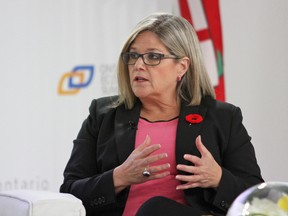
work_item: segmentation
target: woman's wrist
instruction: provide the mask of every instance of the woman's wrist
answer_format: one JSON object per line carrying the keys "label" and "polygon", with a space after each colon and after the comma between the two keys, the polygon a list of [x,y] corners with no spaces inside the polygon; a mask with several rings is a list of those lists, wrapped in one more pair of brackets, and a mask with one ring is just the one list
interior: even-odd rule
{"label": "woman's wrist", "polygon": [[222,176],[222,167],[220,166],[218,166],[218,171],[215,173],[217,173],[216,178],[216,180],[217,178],[216,183],[213,188],[214,188],[216,191],[220,183]]}
{"label": "woman's wrist", "polygon": [[117,194],[126,188],[129,185],[125,184],[125,183],[122,179],[121,177],[121,173],[119,169],[119,167],[116,167],[113,171],[113,179],[115,191],[116,195]]}

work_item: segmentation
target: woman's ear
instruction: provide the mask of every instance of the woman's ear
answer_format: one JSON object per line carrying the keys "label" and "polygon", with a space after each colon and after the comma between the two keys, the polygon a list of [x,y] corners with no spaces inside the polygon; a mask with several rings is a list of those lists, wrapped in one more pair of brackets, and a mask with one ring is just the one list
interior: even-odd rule
{"label": "woman's ear", "polygon": [[190,59],[188,57],[184,57],[180,59],[179,63],[179,67],[180,67],[178,71],[179,71],[178,75],[182,77],[187,71],[189,67],[190,63]]}

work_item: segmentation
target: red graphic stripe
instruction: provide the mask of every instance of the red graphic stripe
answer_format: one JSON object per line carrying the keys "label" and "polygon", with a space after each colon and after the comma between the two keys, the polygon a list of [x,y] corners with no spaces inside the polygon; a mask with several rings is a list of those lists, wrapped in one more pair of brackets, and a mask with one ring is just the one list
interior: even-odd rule
{"label": "red graphic stripe", "polygon": [[224,77],[223,75],[219,77],[219,81],[218,86],[215,86],[214,88],[216,96],[217,99],[223,101],[225,101],[225,88]]}
{"label": "red graphic stripe", "polygon": [[[178,0],[180,8],[181,16],[190,22],[192,25],[193,27],[193,22],[192,17],[189,6],[188,1],[189,0]],[[204,30],[197,31],[197,35],[199,39],[199,41],[201,41],[205,40],[210,39],[210,36],[209,29],[202,29]]]}
{"label": "red graphic stripe", "polygon": [[197,35],[199,39],[199,41],[204,41],[205,40],[212,39],[210,37],[210,33],[208,29],[202,29],[204,30],[197,31]]}
{"label": "red graphic stripe", "polygon": [[189,3],[188,5],[188,0],[178,0],[180,9],[181,16],[190,22],[192,25],[193,27],[193,22],[192,17],[190,12]]}
{"label": "red graphic stripe", "polygon": [[217,0],[202,0],[203,7],[205,12],[205,14],[209,28],[211,36],[215,49],[220,51],[223,57],[223,51],[222,34],[221,21],[220,16],[219,1]]}

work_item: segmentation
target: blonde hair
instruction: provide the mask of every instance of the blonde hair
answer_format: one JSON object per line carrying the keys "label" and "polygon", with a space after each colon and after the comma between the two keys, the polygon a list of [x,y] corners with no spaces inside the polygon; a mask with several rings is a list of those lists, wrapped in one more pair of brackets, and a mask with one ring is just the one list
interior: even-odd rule
{"label": "blonde hair", "polygon": [[[177,93],[179,98],[186,101],[191,105],[199,105],[203,96],[210,96],[215,99],[214,90],[204,65],[202,54],[197,35],[190,23],[185,19],[181,17],[165,13],[156,13],[147,17],[138,23],[130,35],[123,47],[122,52],[128,52],[132,43],[139,34],[144,31],[150,31],[156,34],[164,45],[165,45],[170,53],[177,56],[182,57],[187,56],[190,60],[190,64],[187,71],[178,84],[177,89]],[[125,108],[132,109],[137,99],[132,90],[129,77],[128,66],[124,64],[120,56],[119,55],[118,64],[118,80],[119,98],[117,102],[117,105],[125,104]]]}

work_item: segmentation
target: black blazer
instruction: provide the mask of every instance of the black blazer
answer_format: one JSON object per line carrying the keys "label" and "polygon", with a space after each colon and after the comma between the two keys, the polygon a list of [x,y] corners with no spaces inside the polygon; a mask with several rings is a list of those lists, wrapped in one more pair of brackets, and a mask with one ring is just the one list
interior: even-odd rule
{"label": "black blazer", "polygon": [[[141,105],[139,100],[130,111],[123,106],[116,107],[111,106],[118,96],[94,99],[89,109],[90,114],[83,123],[74,145],[71,156],[64,172],[64,181],[60,188],[61,192],[71,193],[82,200],[88,216],[107,216],[122,215],[129,191],[129,187],[116,196],[114,191],[113,178],[113,169],[125,161],[129,154],[133,151]],[[177,164],[189,164],[182,156],[187,153],[200,156],[195,144],[196,137],[200,134],[204,144],[222,168],[222,175],[219,187],[215,190],[211,188],[206,189],[198,188],[185,190],[185,197],[189,205],[195,208],[224,215],[235,198],[247,188],[263,181],[256,159],[254,149],[250,141],[251,139],[242,123],[242,114],[239,108],[230,104],[217,101],[209,97],[203,98],[199,106],[189,106],[183,101],[181,105],[176,138],[176,156]],[[204,118],[202,122],[197,124],[190,124],[184,119],[187,114],[199,114]]]}

